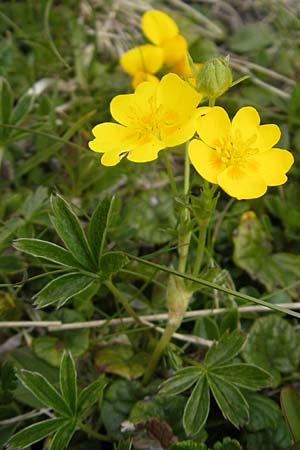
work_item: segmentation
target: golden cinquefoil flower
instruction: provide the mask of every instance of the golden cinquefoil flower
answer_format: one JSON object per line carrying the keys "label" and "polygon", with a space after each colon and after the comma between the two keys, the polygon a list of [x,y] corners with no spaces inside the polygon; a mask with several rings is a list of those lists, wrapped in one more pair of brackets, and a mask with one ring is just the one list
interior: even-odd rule
{"label": "golden cinquefoil flower", "polygon": [[197,106],[201,99],[201,95],[193,89],[190,85],[175,74],[166,74],[159,83],[149,82],[140,83],[134,94],[117,95],[111,102],[110,107],[111,115],[118,123],[103,123],[94,127],[92,131],[95,139],[89,142],[89,147],[96,152],[104,153],[101,159],[101,163],[106,166],[114,166],[125,156],[132,162],[145,162],[155,160],[158,156],[158,152],[167,147],[172,147],[183,143],[192,138],[196,130]]}
{"label": "golden cinquefoil flower", "polygon": [[158,83],[158,78],[154,74],[159,71],[163,64],[164,60],[164,54],[163,49],[154,45],[150,44],[145,44],[131,49],[126,52],[122,55],[120,59],[120,63],[125,72],[126,72],[132,76],[132,87],[135,89],[141,82],[146,81],[157,81]]}
{"label": "golden cinquefoil flower", "polygon": [[273,124],[260,125],[260,117],[255,108],[248,106],[240,109],[231,122],[225,110],[220,107],[212,107],[206,115],[201,116],[198,120],[197,129],[200,139],[193,139],[189,146],[189,155],[192,163],[198,173],[209,182],[217,184],[229,195],[238,199],[245,199],[258,198],[266,192],[268,186],[276,186],[281,185],[287,181],[286,173],[293,163],[294,159],[289,151],[278,148],[271,148],[279,141],[281,133],[279,127]]}

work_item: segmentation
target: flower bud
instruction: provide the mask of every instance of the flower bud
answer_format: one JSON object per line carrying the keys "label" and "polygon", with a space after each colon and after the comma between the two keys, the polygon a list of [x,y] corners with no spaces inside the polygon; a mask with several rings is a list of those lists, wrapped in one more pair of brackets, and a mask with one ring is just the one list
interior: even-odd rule
{"label": "flower bud", "polygon": [[212,59],[204,63],[198,73],[196,83],[197,90],[210,98],[216,98],[220,96],[227,90],[231,87],[232,83],[232,75],[231,71],[229,67],[229,56],[225,57],[226,58],[221,57]]}
{"label": "flower bud", "polygon": [[192,293],[188,291],[185,287],[183,280],[177,277],[170,275],[167,286],[167,302],[169,315],[169,319],[168,323],[176,330],[180,325],[182,321],[188,305]]}

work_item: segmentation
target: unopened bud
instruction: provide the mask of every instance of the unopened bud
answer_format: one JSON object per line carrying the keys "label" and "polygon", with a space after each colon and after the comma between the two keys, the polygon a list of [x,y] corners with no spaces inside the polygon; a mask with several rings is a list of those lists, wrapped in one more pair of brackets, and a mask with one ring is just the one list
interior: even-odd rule
{"label": "unopened bud", "polygon": [[221,57],[212,59],[204,63],[198,73],[196,83],[197,90],[210,98],[216,98],[220,96],[227,90],[231,87],[232,83],[232,75],[231,71],[229,67],[229,56],[225,57],[226,58]]}
{"label": "unopened bud", "polygon": [[173,329],[177,329],[180,325],[184,317],[191,295],[191,294],[185,287],[183,280],[177,277],[171,275],[169,278],[167,288],[167,301],[169,316],[169,324],[175,328]]}

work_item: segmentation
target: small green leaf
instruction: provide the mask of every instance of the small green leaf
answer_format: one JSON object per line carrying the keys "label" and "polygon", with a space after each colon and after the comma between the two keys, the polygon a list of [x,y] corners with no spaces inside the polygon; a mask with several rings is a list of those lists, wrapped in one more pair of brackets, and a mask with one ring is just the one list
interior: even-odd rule
{"label": "small green leaf", "polygon": [[203,374],[199,379],[196,385],[193,390],[184,410],[183,423],[187,435],[194,435],[198,433],[205,424],[209,413],[210,405],[210,397],[209,388],[206,376]]}
{"label": "small green leaf", "polygon": [[161,388],[160,393],[164,395],[176,395],[184,391],[193,385],[197,380],[201,376],[202,372],[201,368],[193,367],[189,367],[178,371],[175,376],[167,380],[163,383]]}
{"label": "small green leaf", "polygon": [[223,442],[218,442],[214,444],[213,450],[242,450],[242,448],[238,441],[234,439],[233,440],[229,437],[225,437],[222,441]]}
{"label": "small green leaf", "polygon": [[194,334],[197,336],[203,337],[205,339],[214,340],[218,340],[220,336],[219,328],[218,327],[214,319],[208,316],[203,316],[205,317],[201,317],[196,321],[194,329]]}
{"label": "small green leaf", "polygon": [[292,325],[288,321],[277,315],[272,314],[268,316],[257,319],[251,327],[245,347],[243,351],[243,357],[248,362],[256,365],[270,372],[273,377],[272,383],[274,387],[280,383],[281,373],[286,374],[298,369],[300,361],[300,340]]}
{"label": "small green leaf", "polygon": [[230,365],[219,366],[211,369],[210,373],[218,375],[224,378],[229,382],[243,388],[251,390],[256,390],[261,389],[270,385],[272,379],[270,374],[264,370],[256,366],[248,364],[232,364]]}
{"label": "small green leaf", "polygon": [[264,395],[245,391],[244,395],[249,406],[249,420],[246,425],[246,429],[253,432],[260,431],[264,429],[276,429],[281,415],[281,411],[277,403],[271,399]]}
{"label": "small green leaf", "polygon": [[100,399],[107,384],[107,383],[104,378],[99,378],[99,379],[95,381],[81,391],[79,396],[78,403],[78,412],[80,416],[82,414],[87,410],[95,403]]}
{"label": "small green leaf", "polygon": [[227,332],[231,332],[237,329],[238,328],[239,318],[239,310],[236,308],[232,308],[226,312],[222,318],[220,325],[220,333],[222,334],[227,331]]}
{"label": "small green leaf", "polygon": [[26,94],[19,99],[16,105],[13,109],[11,117],[11,123],[14,125],[18,125],[23,119],[30,111],[33,105],[34,99],[34,97],[30,95]]}
{"label": "small green leaf", "polygon": [[40,308],[45,307],[54,303],[59,307],[63,306],[69,299],[87,289],[93,282],[94,278],[79,273],[73,272],[61,276],[53,280],[49,283],[40,291],[36,295],[36,305]]}
{"label": "small green leaf", "polygon": [[0,123],[6,124],[10,123],[10,119],[13,101],[13,97],[11,88],[9,84],[5,78],[1,77],[0,78]]}
{"label": "small green leaf", "polygon": [[111,275],[113,273],[117,272],[123,268],[128,262],[129,260],[124,254],[120,252],[106,252],[101,258],[99,264],[99,268],[102,273],[107,276]]}
{"label": "small green leaf", "polygon": [[99,204],[95,210],[91,218],[88,231],[88,236],[89,242],[95,258],[97,262],[98,262],[104,250],[107,232],[109,225],[114,202],[114,197],[105,197]]}
{"label": "small green leaf", "polygon": [[44,404],[55,411],[59,414],[63,416],[70,416],[70,409],[61,396],[48,381],[47,379],[38,373],[25,370],[22,370],[19,378],[23,385],[37,398]]}
{"label": "small green leaf", "polygon": [[51,201],[52,210],[54,215],[52,219],[53,224],[58,234],[76,260],[82,265],[90,270],[95,270],[95,262],[89,246],[88,242],[81,225],[77,217],[72,210],[70,206],[61,196],[57,195],[56,197],[52,196]]}
{"label": "small green leaf", "polygon": [[209,372],[208,376],[208,380],[209,386],[217,403],[221,410],[224,417],[230,421],[234,426],[238,427],[245,424],[248,420],[249,416],[249,408],[247,403],[244,397],[238,388],[231,384],[226,379]]}
{"label": "small green leaf", "polygon": [[55,418],[42,421],[34,424],[20,431],[14,435],[8,440],[7,445],[9,446],[9,450],[22,449],[31,445],[39,441],[54,432],[68,423],[67,419],[59,418]]}
{"label": "small green leaf", "polygon": [[205,366],[209,367],[218,366],[227,363],[233,359],[241,350],[245,342],[245,337],[241,335],[238,331],[235,331],[230,334],[225,332],[221,337],[219,341],[214,343],[210,348],[206,354],[205,359]]}
{"label": "small green leaf", "polygon": [[49,450],[61,450],[66,449],[76,429],[76,421],[72,421],[68,423],[67,423],[57,431],[52,440],[50,445]]}
{"label": "small green leaf", "polygon": [[78,262],[72,255],[71,253],[62,247],[50,242],[37,239],[21,238],[14,241],[14,246],[16,249],[32,255],[38,257],[46,259],[58,264],[69,267],[83,268]]}
{"label": "small green leaf", "polygon": [[73,358],[70,352],[65,351],[63,354],[60,367],[60,387],[63,397],[65,401],[68,405],[73,413],[75,414],[77,409],[77,375]]}
{"label": "small green leaf", "polygon": [[299,392],[294,389],[290,387],[285,387],[281,390],[280,399],[281,406],[283,413],[284,417],[292,435],[295,443],[300,443],[300,396]]}
{"label": "small green leaf", "polygon": [[258,22],[253,23],[249,23],[238,28],[238,30],[231,36],[230,41],[230,48],[234,51],[241,53],[245,53],[262,49],[272,44],[274,39],[272,29],[268,23]]}

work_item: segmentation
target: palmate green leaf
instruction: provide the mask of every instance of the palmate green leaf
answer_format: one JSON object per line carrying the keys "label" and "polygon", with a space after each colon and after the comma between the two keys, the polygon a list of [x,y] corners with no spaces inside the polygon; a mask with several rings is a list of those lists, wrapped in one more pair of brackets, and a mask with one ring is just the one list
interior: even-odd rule
{"label": "palmate green leaf", "polygon": [[52,409],[60,415],[67,417],[71,416],[71,411],[69,407],[61,396],[45,377],[36,372],[26,371],[28,370],[22,370],[19,378],[21,382],[34,396],[40,400],[43,404]]}
{"label": "palmate green leaf", "polygon": [[268,386],[271,384],[271,380],[272,378],[270,374],[264,370],[256,366],[248,364],[230,364],[232,365],[227,365],[215,367],[212,368],[209,373],[218,375],[224,378],[229,382],[243,388],[251,390],[258,390]]}
{"label": "palmate green leaf", "polygon": [[224,333],[221,337],[219,341],[214,343],[210,348],[206,354],[205,359],[205,366],[210,368],[211,367],[222,365],[227,363],[231,361],[242,349],[245,342],[245,337],[241,335],[238,331],[235,331],[231,333]]}
{"label": "palmate green leaf", "polygon": [[216,401],[218,405],[222,412],[223,416],[227,419],[237,427],[244,425],[248,421],[249,417],[249,407],[247,403],[245,398],[237,387],[222,377],[209,372],[208,376],[207,374],[209,386]]}
{"label": "palmate green leaf", "polygon": [[95,381],[82,390],[79,395],[78,404],[78,412],[80,416],[82,414],[87,410],[95,403],[100,399],[107,384],[106,380],[103,378],[99,378],[99,379]]}
{"label": "palmate green leaf", "polygon": [[64,426],[68,424],[68,420],[64,418],[55,418],[51,419],[48,419],[34,424],[20,431],[11,437],[7,442],[9,450],[22,449],[31,445],[39,441]]}
{"label": "palmate green leaf", "polygon": [[290,431],[293,437],[294,443],[300,443],[300,396],[299,392],[292,388],[288,386],[289,387],[284,387],[281,391],[280,397],[280,401],[283,414]]}
{"label": "palmate green leaf", "polygon": [[37,239],[21,238],[14,241],[14,247],[18,250],[22,251],[31,255],[49,260],[53,262],[67,267],[71,267],[82,268],[82,265],[73,257],[71,253],[62,247],[50,242]]}
{"label": "palmate green leaf", "polygon": [[60,366],[60,388],[64,399],[71,411],[75,414],[77,409],[77,375],[73,358],[70,352],[65,351],[63,354]]}
{"label": "palmate green leaf", "polygon": [[96,269],[96,263],[81,225],[77,217],[71,209],[70,205],[61,197],[59,195],[51,197],[51,205],[54,216],[51,219],[54,226],[58,234],[76,260],[83,266],[92,271]]}
{"label": "palmate green leaf", "polygon": [[110,222],[114,201],[114,197],[105,197],[99,204],[95,210],[92,216],[89,224],[88,233],[88,239],[94,256],[96,261],[98,262],[104,250],[105,246],[106,237],[108,229]]}
{"label": "palmate green leaf", "polygon": [[36,299],[35,303],[39,309],[50,305],[56,303],[58,308],[62,306],[70,299],[74,296],[82,292],[90,286],[94,282],[94,278],[76,272],[72,272],[61,276],[53,280],[49,283],[40,291],[35,295]]}
{"label": "palmate green leaf", "polygon": [[74,420],[67,423],[56,432],[52,440],[50,445],[49,450],[64,450],[68,445],[76,429],[76,420]]}
{"label": "palmate green leaf", "polygon": [[208,383],[206,375],[202,374],[192,392],[184,410],[183,421],[184,428],[188,436],[189,435],[194,435],[198,433],[204,425],[207,419],[209,413],[210,403],[210,396]]}
{"label": "palmate green leaf", "polygon": [[176,395],[184,391],[194,384],[203,372],[202,372],[201,368],[195,367],[189,367],[178,371],[175,376],[169,379],[163,383],[161,388],[160,393],[164,395]]}

